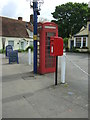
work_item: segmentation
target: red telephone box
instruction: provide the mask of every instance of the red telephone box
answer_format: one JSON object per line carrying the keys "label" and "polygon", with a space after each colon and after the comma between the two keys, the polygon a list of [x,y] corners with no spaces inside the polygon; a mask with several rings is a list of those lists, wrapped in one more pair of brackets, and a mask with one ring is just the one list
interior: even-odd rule
{"label": "red telephone box", "polygon": [[51,22],[46,22],[44,23],[38,23],[38,33],[37,37],[38,35],[37,46],[37,72],[41,74],[49,73],[51,72],[55,72],[56,64],[55,65],[56,61],[56,57],[54,56],[50,56],[50,37],[53,36],[58,36],[58,27],[55,23]]}

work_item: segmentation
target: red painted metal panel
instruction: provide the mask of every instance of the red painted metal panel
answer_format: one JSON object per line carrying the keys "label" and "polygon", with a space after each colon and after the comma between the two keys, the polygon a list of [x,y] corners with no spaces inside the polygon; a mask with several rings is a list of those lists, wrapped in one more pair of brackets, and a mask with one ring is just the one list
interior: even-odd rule
{"label": "red painted metal panel", "polygon": [[50,55],[53,56],[62,56],[63,54],[63,39],[60,37],[51,37],[50,42]]}

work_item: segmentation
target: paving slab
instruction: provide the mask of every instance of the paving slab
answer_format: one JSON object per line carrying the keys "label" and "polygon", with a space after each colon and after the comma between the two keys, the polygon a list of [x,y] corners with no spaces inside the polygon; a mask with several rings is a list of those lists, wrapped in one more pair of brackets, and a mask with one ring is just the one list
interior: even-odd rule
{"label": "paving slab", "polygon": [[3,104],[2,112],[3,111],[2,117],[5,118],[34,118],[32,117],[36,118],[40,118],[40,116],[37,111],[34,110],[32,104],[28,103],[23,97],[21,99],[17,100],[15,98],[15,100],[8,103],[8,102]]}
{"label": "paving slab", "polygon": [[[58,76],[58,85],[56,86],[54,85],[55,73],[53,73],[42,75],[36,74],[38,75],[34,75],[32,71],[34,66],[22,63],[18,64],[14,64],[8,65],[8,60],[4,57],[1,59],[3,60],[2,67],[2,98],[3,96],[2,103],[2,114],[4,118],[88,118],[88,76],[81,71],[79,70],[68,61],[66,61],[66,84],[60,84],[61,74],[60,76],[61,71],[60,66],[60,58],[59,56]],[[87,64],[87,56],[82,54],[67,54],[67,56],[71,59],[81,67],[86,70]],[[84,58],[84,63],[80,60]]]}

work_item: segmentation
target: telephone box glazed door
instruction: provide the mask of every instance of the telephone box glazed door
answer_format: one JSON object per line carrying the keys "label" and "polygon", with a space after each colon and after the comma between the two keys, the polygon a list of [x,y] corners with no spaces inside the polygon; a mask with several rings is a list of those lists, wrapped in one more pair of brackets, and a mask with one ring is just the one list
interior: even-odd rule
{"label": "telephone box glazed door", "polygon": [[55,63],[56,61],[56,57],[54,56],[50,56],[50,37],[53,36],[58,36],[58,28],[56,24],[51,22],[48,22],[44,23],[38,23],[38,37],[37,46],[38,44],[37,49],[37,72],[41,74],[49,73],[51,72],[55,72],[55,67],[56,67]]}
{"label": "telephone box glazed door", "polygon": [[56,36],[56,33],[51,32],[53,33],[50,32],[46,32],[46,36],[45,49],[45,68],[51,68],[55,67],[55,57],[50,56],[50,37],[52,36]]}

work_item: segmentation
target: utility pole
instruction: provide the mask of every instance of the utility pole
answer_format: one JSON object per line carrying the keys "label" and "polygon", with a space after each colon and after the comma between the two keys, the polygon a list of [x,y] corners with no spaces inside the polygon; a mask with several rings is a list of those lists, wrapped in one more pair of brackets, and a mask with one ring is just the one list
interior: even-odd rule
{"label": "utility pole", "polygon": [[[42,3],[43,5],[44,1],[42,0],[30,0],[30,7],[33,8],[33,41],[34,39],[33,43],[34,49],[33,55],[34,53],[33,58],[33,68],[34,74],[37,74],[37,15],[40,15],[40,12],[38,11],[42,10],[40,8]],[[28,1],[29,0],[27,0],[27,1]],[[32,5],[32,3],[33,3],[33,4]]]}
{"label": "utility pole", "polygon": [[[40,8],[42,3],[43,5],[44,1],[45,0],[30,0],[30,6],[32,9],[33,7],[33,41],[34,39],[33,44],[34,50],[33,55],[34,53],[33,58],[33,68],[34,74],[37,74],[37,16],[40,15],[40,12],[38,11],[42,10]],[[29,0],[25,0],[28,1],[29,1]]]}
{"label": "utility pole", "polygon": [[34,63],[33,67],[34,71],[34,74],[37,74],[37,12],[38,8],[37,3],[38,5],[37,0],[33,0],[33,19],[34,23],[33,21],[34,25],[33,23],[34,33],[33,37],[34,43],[34,59],[33,57]]}

